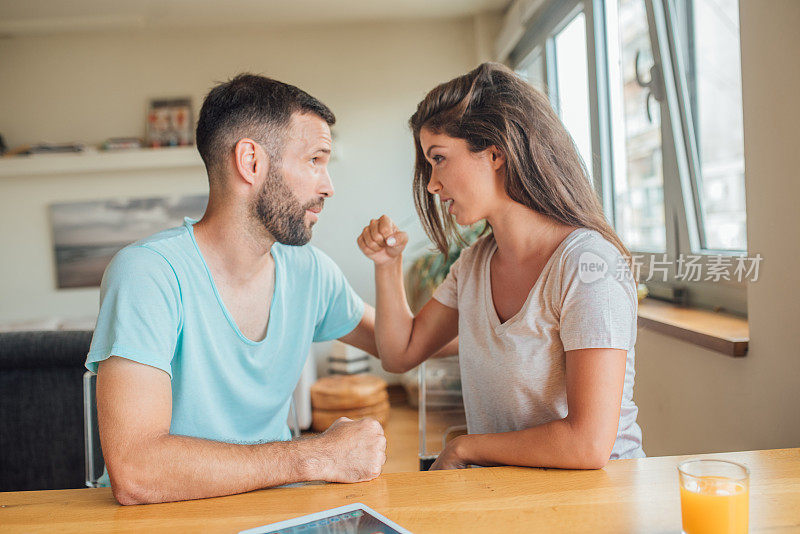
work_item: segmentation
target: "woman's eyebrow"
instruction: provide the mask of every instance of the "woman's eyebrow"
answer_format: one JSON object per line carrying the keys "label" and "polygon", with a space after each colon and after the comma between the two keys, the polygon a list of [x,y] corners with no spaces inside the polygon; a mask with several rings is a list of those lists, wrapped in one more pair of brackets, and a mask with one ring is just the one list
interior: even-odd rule
{"label": "woman's eyebrow", "polygon": [[445,148],[439,145],[432,145],[427,149],[426,153],[427,157],[430,157],[430,153],[432,149],[437,148]]}

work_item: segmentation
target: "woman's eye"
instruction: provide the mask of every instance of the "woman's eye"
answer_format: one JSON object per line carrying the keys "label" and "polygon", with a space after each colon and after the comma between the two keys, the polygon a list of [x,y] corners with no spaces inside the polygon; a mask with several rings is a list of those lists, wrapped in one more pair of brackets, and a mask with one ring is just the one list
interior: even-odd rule
{"label": "woman's eye", "polygon": [[444,157],[440,155],[435,155],[430,158],[435,162],[433,163],[440,163],[443,159],[444,161]]}

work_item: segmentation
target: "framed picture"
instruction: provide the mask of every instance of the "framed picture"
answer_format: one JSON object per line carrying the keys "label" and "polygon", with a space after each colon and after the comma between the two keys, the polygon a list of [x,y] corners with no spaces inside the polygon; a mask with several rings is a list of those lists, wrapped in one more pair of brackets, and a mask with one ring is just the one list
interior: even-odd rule
{"label": "framed picture", "polygon": [[191,99],[187,98],[163,99],[155,99],[150,101],[147,117],[146,134],[146,144],[150,147],[185,146],[193,144],[194,129]]}
{"label": "framed picture", "polygon": [[116,253],[126,245],[163,230],[183,224],[185,217],[199,219],[205,211],[208,195],[189,195],[176,197],[130,198],[52,204],[49,208],[53,236],[57,289],[99,286],[106,267]]}

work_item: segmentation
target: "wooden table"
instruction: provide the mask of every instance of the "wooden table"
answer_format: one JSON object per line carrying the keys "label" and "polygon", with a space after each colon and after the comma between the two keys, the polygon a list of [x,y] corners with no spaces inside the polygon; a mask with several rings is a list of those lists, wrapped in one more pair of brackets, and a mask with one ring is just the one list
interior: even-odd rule
{"label": "wooden table", "polygon": [[[647,459],[614,461],[601,471],[570,471],[504,467],[432,472],[395,473],[382,476],[372,482],[348,485],[318,485],[271,489],[234,496],[176,503],[123,507],[116,504],[109,489],[93,489],[0,493],[0,532],[232,532],[355,502],[362,502],[416,533],[439,532],[607,532],[680,533],[680,508],[676,464],[685,457],[656,457]],[[724,458],[746,464],[751,470],[750,532],[800,532],[800,448],[697,456]]]}

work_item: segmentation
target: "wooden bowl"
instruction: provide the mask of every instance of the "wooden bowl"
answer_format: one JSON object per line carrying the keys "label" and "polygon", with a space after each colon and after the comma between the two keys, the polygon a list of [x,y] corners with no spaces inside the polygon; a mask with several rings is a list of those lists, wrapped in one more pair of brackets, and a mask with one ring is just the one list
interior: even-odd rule
{"label": "wooden bowl", "polygon": [[354,420],[371,417],[377,420],[381,425],[385,425],[389,417],[390,405],[387,399],[373,406],[344,410],[321,410],[316,408],[312,410],[312,428],[318,432],[323,432],[334,422],[341,417],[347,417]]}
{"label": "wooden bowl", "polygon": [[368,374],[359,374],[355,375],[337,375],[321,378],[310,388],[312,408],[323,410],[348,410],[373,406],[388,400],[387,385],[384,380],[376,376]]}

